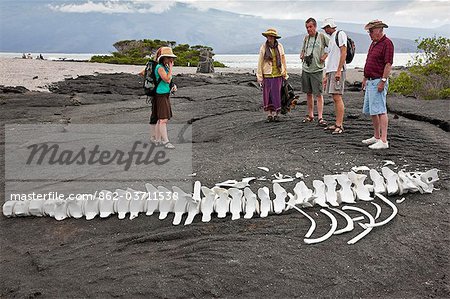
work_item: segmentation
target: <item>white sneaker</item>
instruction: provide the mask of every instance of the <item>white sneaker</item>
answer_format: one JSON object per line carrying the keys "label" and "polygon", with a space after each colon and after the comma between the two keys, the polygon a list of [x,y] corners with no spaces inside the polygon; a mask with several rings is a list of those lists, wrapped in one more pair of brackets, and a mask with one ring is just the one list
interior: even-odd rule
{"label": "white sneaker", "polygon": [[374,150],[381,149],[388,149],[389,147],[389,145],[387,141],[386,143],[380,140],[377,141],[377,142],[369,146],[370,149],[376,149]]}
{"label": "white sneaker", "polygon": [[381,139],[378,139],[372,136],[372,137],[368,139],[362,140],[362,143],[366,145],[370,145],[374,144],[380,140]]}

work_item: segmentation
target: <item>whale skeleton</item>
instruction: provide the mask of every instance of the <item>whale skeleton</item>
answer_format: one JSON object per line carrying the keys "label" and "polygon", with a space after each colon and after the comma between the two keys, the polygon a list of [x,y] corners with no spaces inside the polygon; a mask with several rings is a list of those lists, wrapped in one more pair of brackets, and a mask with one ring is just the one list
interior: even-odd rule
{"label": "whale skeleton", "polygon": [[[219,218],[224,218],[230,213],[232,220],[241,219],[241,213],[244,219],[250,219],[256,215],[263,218],[273,213],[280,214],[291,209],[296,210],[309,219],[311,224],[304,238],[305,244],[313,244],[325,241],[332,236],[353,231],[356,221],[365,230],[347,242],[353,245],[369,233],[373,228],[385,225],[395,218],[399,209],[386,196],[411,192],[430,193],[434,190],[434,183],[439,180],[437,168],[423,172],[407,172],[400,170],[397,174],[385,165],[381,170],[382,175],[376,170],[363,168],[364,172],[368,170],[372,185],[364,184],[367,175],[352,171],[336,175],[325,175],[323,180],[313,180],[314,191],[308,188],[304,181],[297,182],[291,194],[275,180],[272,186],[272,190],[275,197],[271,198],[270,189],[266,186],[259,188],[255,194],[251,189],[249,184],[255,177],[245,178],[239,182],[230,180],[210,188],[201,185],[200,181],[195,181],[193,193],[187,193],[174,185],[171,191],[163,186],[156,187],[149,183],[145,184],[146,193],[129,188],[125,189],[117,189],[113,192],[104,189],[100,192],[103,196],[88,200],[75,199],[59,200],[8,200],[3,205],[3,215],[7,217],[41,216],[49,216],[59,220],[70,218],[85,218],[91,220],[98,216],[103,219],[117,213],[119,219],[125,219],[128,213],[130,221],[143,213],[148,216],[158,212],[161,220],[166,219],[169,213],[174,213],[173,225],[179,225],[186,214],[184,226],[192,223],[196,215],[202,214],[201,222],[210,222],[214,213]],[[315,205],[322,206],[320,212],[331,220],[331,226],[327,233],[320,237],[310,238],[316,229],[316,221],[303,210]],[[357,200],[368,201],[377,209],[374,216],[361,208],[349,205],[357,202]],[[372,201],[377,198],[392,209],[391,214],[383,220],[376,222],[382,213],[381,205]],[[345,227],[338,229],[338,222],[332,211],[345,219],[347,223]],[[344,211],[358,212],[363,215],[353,218]],[[369,223],[361,223],[366,217]],[[339,209],[339,204],[347,204]],[[229,189],[224,188],[228,183]]]}

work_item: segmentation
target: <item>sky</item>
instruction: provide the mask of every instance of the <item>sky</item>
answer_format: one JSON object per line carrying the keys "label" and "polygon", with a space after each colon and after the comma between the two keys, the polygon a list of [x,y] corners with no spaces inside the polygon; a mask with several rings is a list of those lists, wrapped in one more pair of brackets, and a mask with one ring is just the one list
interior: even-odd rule
{"label": "sky", "polygon": [[[44,0],[36,0],[54,11],[79,14],[88,13],[120,14],[153,13],[160,13],[168,10],[177,3],[184,3],[203,11],[212,8],[237,13],[273,19],[306,19],[312,15],[318,20],[322,20],[328,17],[334,17],[337,22],[363,23],[374,19],[389,20],[389,25],[425,28],[433,28],[442,26],[450,23],[450,0],[439,1],[417,0],[408,1],[402,0],[364,1],[343,1],[339,0],[321,1],[260,1],[250,0],[242,1],[230,0],[226,1],[220,0],[199,1],[195,0],[181,0],[177,1],[169,0],[162,1],[146,0]],[[319,5],[323,5],[324,9],[318,9]],[[331,10],[334,15],[329,15]],[[0,0],[1,1],[13,1],[11,0]]]}

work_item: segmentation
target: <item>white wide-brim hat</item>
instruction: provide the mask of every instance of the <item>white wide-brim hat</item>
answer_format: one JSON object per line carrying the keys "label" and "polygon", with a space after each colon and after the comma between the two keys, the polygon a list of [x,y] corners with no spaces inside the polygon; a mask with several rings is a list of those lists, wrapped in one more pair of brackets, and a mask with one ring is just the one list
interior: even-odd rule
{"label": "white wide-brim hat", "polygon": [[337,27],[335,23],[333,18],[326,18],[323,22],[322,26],[320,27],[323,29],[324,29],[328,26],[332,28],[336,28]]}

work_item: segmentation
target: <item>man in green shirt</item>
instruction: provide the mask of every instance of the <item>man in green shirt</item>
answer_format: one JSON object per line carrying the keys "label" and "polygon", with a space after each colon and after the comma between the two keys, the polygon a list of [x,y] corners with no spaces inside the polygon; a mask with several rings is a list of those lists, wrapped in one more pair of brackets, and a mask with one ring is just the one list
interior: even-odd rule
{"label": "man in green shirt", "polygon": [[302,68],[302,89],[307,95],[307,114],[303,121],[304,123],[314,121],[314,100],[313,96],[316,96],[317,102],[318,124],[325,127],[327,124],[323,117],[323,107],[324,103],[322,94],[323,92],[323,70],[325,66],[324,62],[327,57],[327,53],[325,51],[326,46],[328,48],[329,38],[321,32],[317,32],[317,21],[313,18],[308,18],[305,23],[307,34],[305,37],[300,55],[300,59],[303,61]]}

